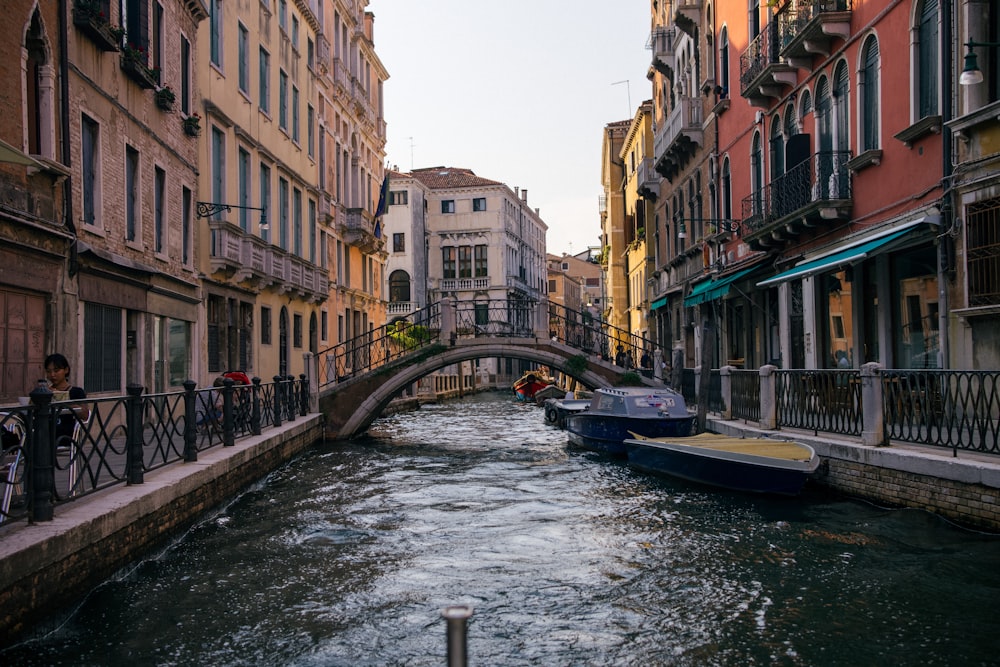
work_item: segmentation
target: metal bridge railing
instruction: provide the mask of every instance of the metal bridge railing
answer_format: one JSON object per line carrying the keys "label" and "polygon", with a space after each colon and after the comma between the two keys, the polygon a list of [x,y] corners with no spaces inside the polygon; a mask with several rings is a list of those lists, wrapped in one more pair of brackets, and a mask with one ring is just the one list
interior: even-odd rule
{"label": "metal bridge railing", "polygon": [[[144,473],[178,461],[196,461],[200,452],[216,446],[232,446],[237,441],[307,414],[310,397],[307,377],[275,377],[271,384],[254,377],[251,385],[236,384],[228,378],[221,387],[196,389],[193,381],[184,382],[185,391],[144,395],[142,386],[130,385],[125,396],[57,402],[52,402],[52,393],[43,387],[32,392],[31,404],[0,410],[0,435],[4,435],[0,462],[0,523],[28,518],[34,521],[51,519],[56,506],[114,485],[143,483]],[[71,407],[83,405],[91,414],[86,421],[76,423],[71,435],[57,433],[56,418]]]}

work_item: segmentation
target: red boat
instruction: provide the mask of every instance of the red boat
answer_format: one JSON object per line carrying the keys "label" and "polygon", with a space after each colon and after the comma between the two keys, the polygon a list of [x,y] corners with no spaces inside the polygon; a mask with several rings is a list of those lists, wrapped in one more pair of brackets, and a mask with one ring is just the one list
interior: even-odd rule
{"label": "red boat", "polygon": [[515,396],[518,401],[533,401],[536,393],[542,389],[554,383],[549,380],[536,371],[529,371],[513,383],[513,389]]}

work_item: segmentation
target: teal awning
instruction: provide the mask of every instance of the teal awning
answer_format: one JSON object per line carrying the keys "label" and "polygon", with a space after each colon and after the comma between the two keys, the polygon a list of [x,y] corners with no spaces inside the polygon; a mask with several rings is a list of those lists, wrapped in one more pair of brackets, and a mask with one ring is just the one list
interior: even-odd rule
{"label": "teal awning", "polygon": [[689,294],[684,300],[684,307],[690,307],[708,301],[720,298],[728,294],[731,285],[735,282],[741,279],[758,268],[755,266],[735,273],[725,277],[703,281],[694,286]]}
{"label": "teal awning", "polygon": [[667,302],[667,297],[662,297],[657,299],[652,302],[650,306],[650,310],[655,310],[666,306]]}
{"label": "teal awning", "polygon": [[890,243],[913,231],[913,225],[908,225],[906,228],[818,259],[804,263],[757,283],[761,287],[783,282],[794,279],[807,277],[833,268],[858,262]]}

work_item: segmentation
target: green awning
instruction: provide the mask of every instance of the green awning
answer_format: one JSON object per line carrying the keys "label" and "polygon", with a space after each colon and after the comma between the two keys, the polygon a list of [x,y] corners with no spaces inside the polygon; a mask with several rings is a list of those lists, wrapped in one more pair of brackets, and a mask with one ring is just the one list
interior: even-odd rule
{"label": "green awning", "polygon": [[908,225],[906,228],[881,237],[802,264],[757,283],[757,286],[762,287],[794,279],[807,277],[834,268],[859,262],[871,254],[912,231],[915,225]]}
{"label": "green awning", "polygon": [[652,302],[650,306],[650,310],[655,310],[666,306],[667,302],[667,297],[662,297],[657,299]]}
{"label": "green awning", "polygon": [[684,307],[690,307],[708,301],[723,297],[728,294],[731,285],[735,282],[741,279],[758,268],[756,266],[743,270],[722,278],[714,279],[703,281],[694,286],[689,294],[684,300]]}

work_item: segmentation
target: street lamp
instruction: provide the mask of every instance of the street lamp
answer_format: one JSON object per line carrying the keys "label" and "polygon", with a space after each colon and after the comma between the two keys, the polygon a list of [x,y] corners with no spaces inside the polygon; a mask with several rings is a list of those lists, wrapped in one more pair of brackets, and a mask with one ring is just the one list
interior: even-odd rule
{"label": "street lamp", "polygon": [[690,222],[707,223],[713,226],[718,230],[717,233],[736,233],[739,228],[739,221],[728,219],[700,218],[680,218],[678,221],[678,238],[686,238],[686,223]]}
{"label": "street lamp", "polygon": [[262,230],[267,230],[269,226],[266,216],[266,210],[262,207],[257,207],[216,203],[206,202],[196,202],[196,214],[198,218],[203,218],[210,217],[219,212],[224,210],[228,212],[232,209],[253,210],[261,212],[259,227]]}
{"label": "street lamp", "polygon": [[1000,47],[1000,42],[976,42],[970,40],[964,44],[968,47],[968,51],[965,56],[964,67],[959,79],[959,84],[966,86],[978,84],[983,81],[983,75],[978,66],[977,57],[973,50],[974,47],[986,47],[993,48]]}

